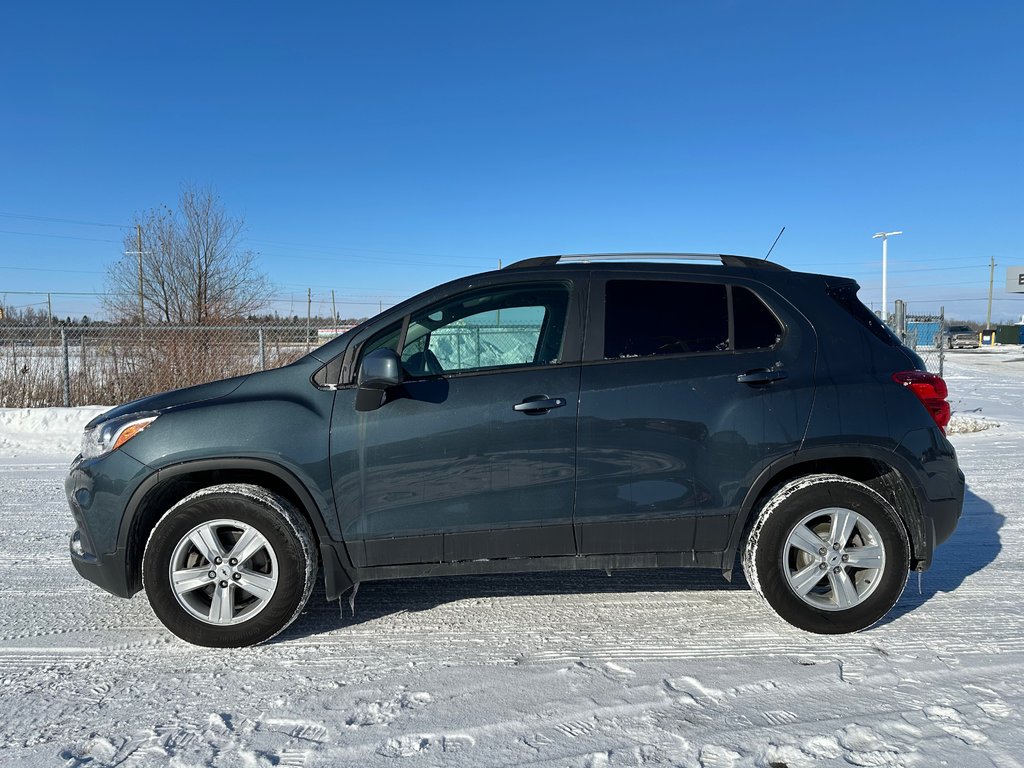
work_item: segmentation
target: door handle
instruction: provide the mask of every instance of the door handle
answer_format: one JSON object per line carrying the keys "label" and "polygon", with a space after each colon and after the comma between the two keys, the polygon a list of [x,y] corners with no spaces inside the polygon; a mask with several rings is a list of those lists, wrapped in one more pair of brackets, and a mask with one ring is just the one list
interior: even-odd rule
{"label": "door handle", "polygon": [[737,382],[752,385],[765,384],[785,379],[789,376],[784,370],[774,369],[755,369],[737,376]]}
{"label": "door handle", "polygon": [[550,398],[545,395],[535,395],[526,398],[520,403],[513,406],[513,410],[522,413],[529,415],[537,415],[545,413],[552,409],[565,406],[567,401],[563,398]]}

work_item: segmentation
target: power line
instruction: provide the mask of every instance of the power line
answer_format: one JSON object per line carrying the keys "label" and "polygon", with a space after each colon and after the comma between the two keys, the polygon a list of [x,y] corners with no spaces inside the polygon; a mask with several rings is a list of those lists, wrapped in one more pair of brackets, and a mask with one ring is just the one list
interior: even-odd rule
{"label": "power line", "polygon": [[[242,242],[261,243],[330,252],[353,251],[357,253],[369,253],[414,256],[429,258],[438,258],[459,259],[473,261],[492,261],[490,256],[459,256],[444,254],[388,249],[379,249],[340,245],[321,245],[266,239],[244,238]],[[133,225],[89,221],[69,218],[7,212],[0,212],[0,217],[47,223],[71,224],[121,229],[128,229]],[[0,230],[0,233],[30,236],[70,239],[99,242],[120,242],[118,241],[62,235],[5,230]]]}
{"label": "power line", "polygon": [[10,234],[24,236],[40,237],[84,241],[121,244],[122,241],[65,235],[39,233],[5,230],[0,230],[1,234]]}
{"label": "power line", "polygon": [[[963,297],[947,298],[943,297],[924,299],[913,299],[907,300],[907,303],[926,303],[972,301],[987,301],[987,294],[974,297]],[[1002,302],[1013,301],[1019,301],[1024,300],[1024,294],[1018,296],[994,297],[992,302],[1004,301]]]}
{"label": "power line", "polygon": [[[279,258],[337,262],[383,263],[424,267],[447,267],[466,268],[474,265],[463,263],[428,262],[391,258],[384,254],[392,253],[399,254],[404,252],[392,251],[375,251],[371,249],[363,250],[352,248],[347,250],[359,252],[382,254],[371,257],[362,257],[348,253],[338,252],[332,255],[319,256],[259,252],[259,255],[271,258]],[[103,243],[122,245],[124,241],[68,235],[20,231],[0,229],[0,234]],[[467,259],[481,259],[490,260],[490,257],[471,257],[449,256],[444,258]],[[332,247],[322,246],[317,249],[328,254]],[[422,255],[426,258],[435,258],[435,256],[423,254],[409,254],[413,255]]]}
{"label": "power line", "polygon": [[[44,296],[43,295],[78,297],[120,297],[132,296],[136,294],[129,292],[116,293],[108,292],[64,291],[42,291],[9,290],[0,291],[0,295]],[[382,299],[392,299],[399,301],[407,297],[386,296],[373,294],[368,296],[357,296],[353,297],[341,296],[336,297],[339,303],[352,304],[367,304],[378,305]],[[290,295],[278,294],[271,294],[267,299],[268,303],[278,303],[294,301],[294,297]],[[330,293],[330,289],[317,289],[323,292],[316,295],[320,297]],[[317,301],[328,302],[329,298],[317,298]],[[374,301],[363,301],[372,297]]]}
{"label": "power line", "polygon": [[[911,262],[923,262],[950,261],[979,258],[972,255],[963,255],[961,256],[937,257],[928,256],[916,257],[900,257],[900,263]],[[873,260],[869,259],[862,259],[855,261],[834,261],[824,262],[825,266],[840,265],[862,265],[872,267],[877,266],[877,259]]]}
{"label": "power line", "polygon": [[129,225],[104,223],[64,218],[25,214],[20,214],[9,212],[0,212],[0,217],[4,217],[34,221],[44,222],[77,224],[80,225],[127,229]]}
{"label": "power line", "polygon": [[[389,249],[379,249],[342,245],[321,245],[269,239],[253,238],[244,238],[243,242],[260,243],[320,251],[325,253],[340,252],[370,253],[454,259],[473,261],[493,261],[493,256],[457,256],[453,254],[447,254]],[[0,211],[0,217],[12,218],[45,223],[61,223],[129,230],[132,225],[125,223],[98,222],[79,219]],[[956,256],[952,257],[900,257],[900,263],[929,263],[937,261],[951,261],[974,258],[970,256]],[[864,259],[855,261],[841,261],[827,262],[816,268],[827,268],[831,266],[857,266],[872,267],[876,265],[876,260]],[[110,240],[104,240],[47,234],[0,230],[1,233],[46,237],[62,237],[100,242],[121,242]],[[821,264],[816,259],[814,264]]]}
{"label": "power line", "polygon": [[[381,299],[373,300],[364,300],[370,297],[365,297],[354,299],[343,297],[336,297],[337,304],[348,304],[377,306],[383,302],[386,305],[391,306],[398,301],[388,302]],[[301,299],[301,297],[278,297],[267,299],[267,304],[290,304]],[[318,302],[323,306],[331,302],[328,297],[312,299],[313,301]]]}
{"label": "power line", "polygon": [[272,253],[260,252],[259,256],[282,259],[294,259],[323,262],[328,262],[339,264],[354,262],[372,264],[385,264],[415,266],[424,268],[451,267],[462,269],[470,268],[474,265],[434,261],[430,262],[415,261],[407,259],[390,258],[385,256],[363,257],[346,254],[339,254],[331,256],[314,256],[285,253]]}
{"label": "power line", "polygon": [[978,265],[964,265],[966,266],[940,267],[929,268],[931,267],[894,270],[889,270],[890,274],[901,273],[930,272],[963,270],[974,269],[978,269]]}
{"label": "power line", "polygon": [[443,254],[407,251],[401,250],[379,249],[351,246],[345,246],[339,245],[329,246],[308,244],[285,241],[245,238],[244,242],[263,243],[273,245],[281,245],[289,247],[325,252],[337,251],[338,252],[353,251],[357,253],[372,253],[388,255],[395,255],[418,256],[429,258],[451,258],[477,261],[481,260],[494,261],[490,256],[457,256],[450,254]]}
{"label": "power line", "polygon": [[0,266],[0,270],[28,271],[33,272],[47,272],[70,273],[97,274],[105,274],[103,271],[89,270],[59,269],[51,268],[32,268],[24,267]]}
{"label": "power line", "polygon": [[42,291],[7,290],[0,291],[0,295],[45,295],[49,293],[54,296],[104,296],[121,295],[119,294],[114,294],[98,292],[74,292]]}

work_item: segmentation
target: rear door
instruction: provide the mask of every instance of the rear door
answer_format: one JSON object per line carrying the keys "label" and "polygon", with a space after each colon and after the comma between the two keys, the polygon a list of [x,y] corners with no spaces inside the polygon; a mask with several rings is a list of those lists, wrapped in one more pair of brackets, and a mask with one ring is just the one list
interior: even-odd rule
{"label": "rear door", "polygon": [[754,289],[764,295],[765,287],[699,276],[678,277],[669,273],[641,278],[605,273],[594,276],[581,384],[575,524],[580,554],[664,552],[683,553],[680,563],[719,564],[715,554],[725,548],[737,507],[769,456],[797,448],[806,424],[812,391],[813,337],[805,321],[775,295],[783,311],[770,308]]}

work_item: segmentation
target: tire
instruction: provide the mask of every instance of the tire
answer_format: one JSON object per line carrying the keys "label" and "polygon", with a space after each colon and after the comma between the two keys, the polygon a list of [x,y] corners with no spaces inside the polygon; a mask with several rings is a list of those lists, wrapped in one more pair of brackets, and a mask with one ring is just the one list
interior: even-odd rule
{"label": "tire", "polygon": [[296,619],[310,597],[318,565],[314,535],[307,520],[287,501],[256,485],[226,484],[202,489],[184,498],[164,514],[150,534],[143,556],[143,585],[152,608],[165,627],[185,641],[207,647],[241,647],[265,642],[283,630]]}
{"label": "tire", "polygon": [[868,486],[838,475],[816,474],[794,480],[777,489],[760,510],[747,539],[743,555],[743,571],[754,590],[780,618],[801,629],[820,634],[837,634],[862,630],[876,623],[895,606],[907,582],[910,562],[909,540],[903,524],[889,502]]}

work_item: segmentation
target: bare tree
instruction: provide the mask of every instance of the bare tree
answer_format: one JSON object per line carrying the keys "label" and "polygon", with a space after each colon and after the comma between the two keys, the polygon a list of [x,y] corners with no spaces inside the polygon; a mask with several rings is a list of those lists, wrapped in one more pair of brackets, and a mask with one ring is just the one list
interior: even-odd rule
{"label": "bare tree", "polygon": [[104,305],[112,319],[135,323],[140,321],[140,257],[141,261],[141,292],[145,322],[190,325],[207,325],[239,321],[264,307],[270,295],[270,285],[259,267],[256,253],[241,247],[245,226],[243,218],[229,215],[214,189],[189,185],[182,188],[176,211],[166,206],[135,215],[132,229],[125,236],[125,254],[108,268]]}

